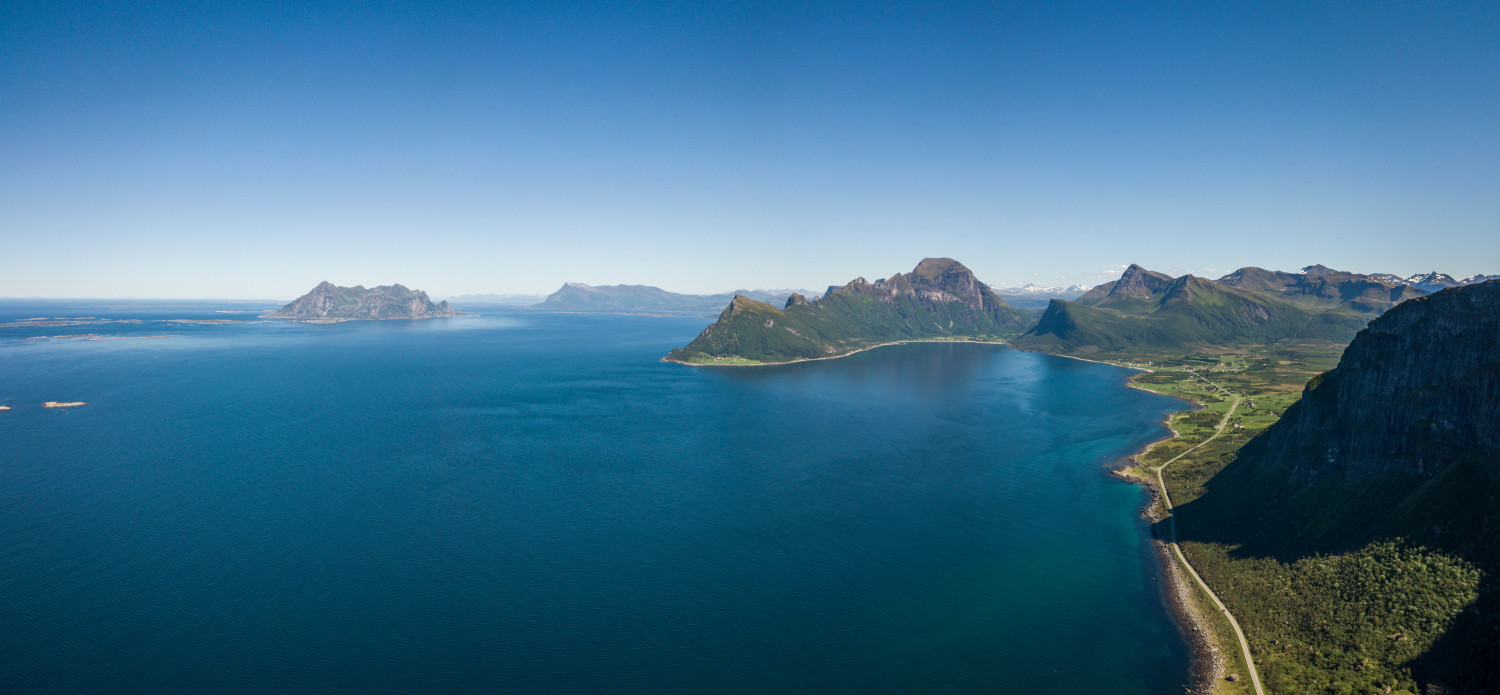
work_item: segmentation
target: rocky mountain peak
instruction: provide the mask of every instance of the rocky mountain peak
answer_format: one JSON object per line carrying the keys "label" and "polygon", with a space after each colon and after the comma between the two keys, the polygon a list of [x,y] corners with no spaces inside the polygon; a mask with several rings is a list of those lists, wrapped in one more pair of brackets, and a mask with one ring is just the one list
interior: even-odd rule
{"label": "rocky mountain peak", "polygon": [[910,274],[926,280],[934,280],[942,276],[955,275],[973,277],[973,273],[962,264],[951,258],[924,258]]}

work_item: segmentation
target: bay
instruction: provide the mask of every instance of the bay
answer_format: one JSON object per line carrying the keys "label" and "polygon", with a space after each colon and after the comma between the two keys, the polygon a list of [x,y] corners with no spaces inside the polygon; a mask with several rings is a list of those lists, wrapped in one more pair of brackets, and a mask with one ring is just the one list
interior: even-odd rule
{"label": "bay", "polygon": [[[1108,366],[975,344],[914,344],[881,348],[841,359],[777,367],[697,369],[658,361],[709,323],[704,316],[577,315],[494,309],[455,319],[318,325],[282,322],[176,323],[169,319],[255,319],[254,306],[207,302],[142,304],[10,301],[0,306],[0,423],[0,687],[6,693],[380,692],[773,693],[1177,693],[1188,680],[1188,651],[1166,612],[1147,530],[1137,515],[1144,491],[1106,476],[1104,467],[1163,434],[1161,419],[1180,403],[1123,386],[1128,372]],[[20,320],[45,316],[140,321],[45,327]],[[89,402],[65,411],[39,407],[48,400]],[[126,340],[32,339],[79,333]]]}

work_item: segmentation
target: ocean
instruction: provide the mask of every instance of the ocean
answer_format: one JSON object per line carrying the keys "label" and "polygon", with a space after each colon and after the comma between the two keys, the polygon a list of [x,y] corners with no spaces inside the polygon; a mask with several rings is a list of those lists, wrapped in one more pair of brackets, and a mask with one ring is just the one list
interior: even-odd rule
{"label": "ocean", "polygon": [[[0,510],[0,693],[1180,693],[1189,680],[1190,651],[1169,617],[1147,527],[1137,515],[1147,493],[1107,475],[1105,467],[1164,434],[1162,418],[1181,403],[1126,387],[1123,369],[974,343],[887,346],[841,359],[776,367],[694,368],[659,361],[669,349],[688,343],[712,317],[567,314],[480,307],[477,315],[435,320],[313,324],[255,320],[261,305],[236,302],[0,301],[0,405]],[[87,406],[43,409],[43,401],[87,401]]]}

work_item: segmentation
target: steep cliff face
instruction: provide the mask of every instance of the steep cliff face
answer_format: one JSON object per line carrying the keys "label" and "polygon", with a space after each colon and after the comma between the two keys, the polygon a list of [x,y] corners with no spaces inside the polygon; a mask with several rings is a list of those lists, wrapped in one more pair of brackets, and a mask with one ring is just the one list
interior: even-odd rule
{"label": "steep cliff face", "polygon": [[1500,280],[1453,288],[1397,305],[1358,334],[1336,368],[1309,382],[1301,402],[1289,409],[1280,421],[1244,449],[1263,462],[1291,469],[1296,477],[1307,480],[1329,477],[1357,479],[1388,470],[1432,478],[1461,456],[1475,455],[1492,462],[1500,461]]}
{"label": "steep cliff face", "polygon": [[959,302],[969,309],[975,311],[1010,307],[984,283],[980,282],[970,269],[955,260],[947,258],[926,258],[912,272],[904,274],[898,273],[888,278],[871,283],[862,278],[858,278],[842,287],[830,288],[829,294],[841,293],[853,296],[871,297],[890,303],[900,297],[912,298],[930,306]]}
{"label": "steep cliff face", "polygon": [[399,284],[366,289],[362,286],[340,287],[324,281],[303,296],[266,316],[278,318],[377,320],[382,319],[408,319],[450,317],[456,314],[446,301],[433,304],[424,291],[413,291]]}
{"label": "steep cliff face", "polygon": [[[1244,632],[1271,655],[1279,640],[1286,655],[1265,684],[1277,692],[1379,692],[1395,678],[1445,686],[1417,692],[1487,693],[1500,681],[1500,280],[1441,291],[1401,303],[1370,323],[1347,347],[1337,367],[1308,382],[1300,402],[1287,410],[1279,421],[1226,458],[1227,465],[1203,485],[1204,494],[1172,510],[1181,541],[1199,545],[1200,572],[1224,592],[1226,602],[1247,608]],[[1353,689],[1309,685],[1361,680]]]}

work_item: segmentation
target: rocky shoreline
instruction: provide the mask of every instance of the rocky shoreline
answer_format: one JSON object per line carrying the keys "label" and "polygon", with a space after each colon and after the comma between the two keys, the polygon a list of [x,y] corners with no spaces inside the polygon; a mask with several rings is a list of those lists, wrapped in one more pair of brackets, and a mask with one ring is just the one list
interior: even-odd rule
{"label": "rocky shoreline", "polygon": [[[1161,490],[1153,479],[1128,474],[1126,470],[1134,468],[1148,468],[1141,458],[1158,445],[1180,436],[1172,425],[1170,413],[1163,417],[1162,425],[1170,434],[1150,442],[1128,458],[1123,466],[1109,470],[1111,475],[1146,488],[1150,497],[1140,511],[1140,517],[1151,524],[1152,546],[1164,572],[1167,584],[1162,588],[1163,597],[1178,628],[1189,644],[1192,655],[1190,670],[1192,684],[1188,692],[1203,695],[1211,695],[1225,677],[1226,659],[1215,638],[1215,634],[1195,597],[1195,588],[1187,579],[1180,564],[1174,559],[1169,542],[1157,535],[1158,522],[1163,521]],[[1176,397],[1196,410],[1203,408],[1202,404],[1184,398]],[[1155,393],[1127,380],[1127,387]],[[1144,374],[1152,370],[1140,369]]]}
{"label": "rocky shoreline", "polygon": [[1188,642],[1192,655],[1190,670],[1192,685],[1188,692],[1203,695],[1210,695],[1225,677],[1226,659],[1214,639],[1212,629],[1194,596],[1195,589],[1187,580],[1180,565],[1173,558],[1168,541],[1157,536],[1156,525],[1162,518],[1160,511],[1160,491],[1154,482],[1128,475],[1117,469],[1110,472],[1115,476],[1144,486],[1151,497],[1139,515],[1152,525],[1152,546],[1163,569],[1166,583],[1162,588],[1163,597],[1176,624]]}

